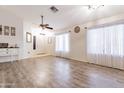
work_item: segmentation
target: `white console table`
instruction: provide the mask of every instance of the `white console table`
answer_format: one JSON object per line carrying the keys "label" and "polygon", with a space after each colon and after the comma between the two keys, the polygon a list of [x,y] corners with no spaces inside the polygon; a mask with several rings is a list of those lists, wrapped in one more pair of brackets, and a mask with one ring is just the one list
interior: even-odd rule
{"label": "white console table", "polygon": [[19,48],[0,48],[0,62],[11,62],[17,60],[18,60],[18,56],[19,52],[19,50],[18,52]]}

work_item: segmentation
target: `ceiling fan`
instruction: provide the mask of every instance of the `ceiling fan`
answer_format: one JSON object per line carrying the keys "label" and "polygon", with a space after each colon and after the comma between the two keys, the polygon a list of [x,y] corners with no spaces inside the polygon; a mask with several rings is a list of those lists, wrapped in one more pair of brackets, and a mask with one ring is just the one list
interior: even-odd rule
{"label": "ceiling fan", "polygon": [[41,16],[41,22],[40,27],[43,29],[48,29],[53,30],[53,28],[48,26],[50,25],[48,24],[44,24],[43,21],[43,16]]}

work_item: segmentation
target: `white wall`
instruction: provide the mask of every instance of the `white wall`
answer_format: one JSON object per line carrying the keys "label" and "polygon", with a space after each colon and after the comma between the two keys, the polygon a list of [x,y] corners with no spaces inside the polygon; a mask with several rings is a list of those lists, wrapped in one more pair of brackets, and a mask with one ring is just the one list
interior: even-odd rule
{"label": "white wall", "polygon": [[17,44],[20,48],[19,47],[20,51],[19,54],[20,52],[19,58],[21,58],[22,54],[21,50],[22,52],[21,48],[22,50],[23,36],[23,23],[22,19],[13,14],[8,11],[1,9],[0,10],[0,25],[12,27],[10,26],[15,27],[16,27],[16,36],[8,36],[0,35],[0,43],[9,43],[10,45]]}
{"label": "white wall", "polygon": [[28,57],[32,56],[32,43],[27,43],[26,40],[26,32],[32,33],[31,27],[30,23],[23,21],[23,50],[22,48],[23,52],[22,59],[26,58],[30,58]]}
{"label": "white wall", "polygon": [[[70,48],[68,55],[65,57],[70,58],[76,60],[82,61],[86,62],[87,61],[86,56],[86,45],[85,47],[86,43],[85,45],[86,41],[85,43],[86,39],[86,31],[84,29],[80,29],[82,30],[78,33],[76,33],[72,30],[75,28],[71,27],[60,31],[58,32],[65,32],[72,31],[68,34],[70,34],[70,42],[69,40],[70,44],[69,46]],[[55,53],[55,51],[53,55],[57,55]],[[54,47],[55,49],[55,44]],[[54,52],[54,49],[53,50]]]}
{"label": "white wall", "polygon": [[81,31],[79,33],[75,33],[73,30],[74,28],[71,29],[70,38],[70,58],[73,59],[81,61],[87,61],[86,58],[86,45],[85,47],[86,43],[85,45],[86,41],[85,43],[86,39],[86,34],[85,30],[81,28]]}
{"label": "white wall", "polygon": [[[76,26],[65,28],[67,29],[63,29],[59,31],[56,32],[61,32],[59,33],[64,32],[71,31],[70,36],[70,50],[68,58],[77,60],[87,62],[87,58],[86,51],[87,50],[86,45],[86,32],[87,30],[83,28],[86,27],[90,28],[94,27],[107,25],[112,24],[120,23],[124,23],[124,14],[120,15],[110,17],[104,18],[103,18],[99,20],[92,21],[84,24],[79,24],[80,28],[81,26],[81,31],[79,33],[75,33],[74,31],[74,27]],[[55,52],[52,54],[55,55]],[[55,46],[54,47],[55,49]]]}

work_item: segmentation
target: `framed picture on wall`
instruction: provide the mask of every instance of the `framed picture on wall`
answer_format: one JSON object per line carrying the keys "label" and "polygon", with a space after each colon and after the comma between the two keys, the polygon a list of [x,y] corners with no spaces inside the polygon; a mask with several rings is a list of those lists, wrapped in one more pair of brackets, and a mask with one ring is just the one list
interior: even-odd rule
{"label": "framed picture on wall", "polygon": [[11,27],[11,36],[16,36],[16,28],[15,27]]}
{"label": "framed picture on wall", "polygon": [[2,25],[0,25],[0,35],[2,35]]}
{"label": "framed picture on wall", "polygon": [[9,36],[9,26],[4,26],[4,35]]}
{"label": "framed picture on wall", "polygon": [[26,32],[26,41],[27,43],[31,43],[32,41],[32,34],[28,32]]}

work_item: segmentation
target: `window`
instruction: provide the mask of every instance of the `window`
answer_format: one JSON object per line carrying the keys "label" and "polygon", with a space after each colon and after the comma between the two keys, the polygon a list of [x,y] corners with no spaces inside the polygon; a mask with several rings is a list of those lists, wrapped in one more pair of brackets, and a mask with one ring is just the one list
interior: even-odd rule
{"label": "window", "polygon": [[56,51],[61,52],[61,51],[65,52],[69,52],[69,33],[64,33],[66,34],[57,35],[56,38]]}
{"label": "window", "polygon": [[124,56],[124,25],[122,24],[117,24],[119,25],[114,25],[106,27],[104,27],[93,29],[88,30],[87,35],[87,52],[90,54],[104,54],[109,55],[120,56]]}

